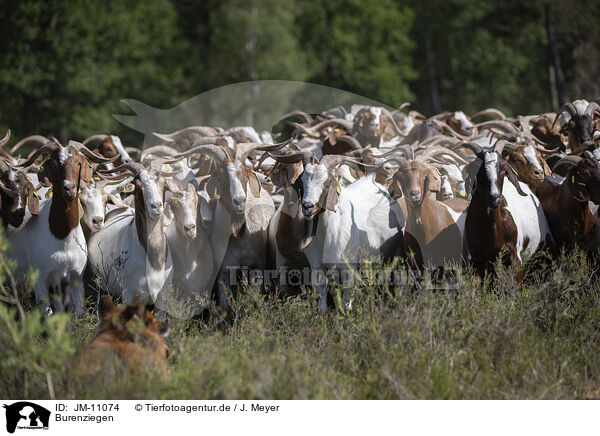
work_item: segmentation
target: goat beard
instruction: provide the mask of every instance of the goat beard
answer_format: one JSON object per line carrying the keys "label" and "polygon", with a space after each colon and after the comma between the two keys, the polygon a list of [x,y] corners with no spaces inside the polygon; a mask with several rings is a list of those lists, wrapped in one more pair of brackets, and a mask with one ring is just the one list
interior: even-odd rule
{"label": "goat beard", "polygon": [[241,236],[245,228],[245,213],[241,212],[243,213],[232,215],[231,231],[234,237],[237,238]]}

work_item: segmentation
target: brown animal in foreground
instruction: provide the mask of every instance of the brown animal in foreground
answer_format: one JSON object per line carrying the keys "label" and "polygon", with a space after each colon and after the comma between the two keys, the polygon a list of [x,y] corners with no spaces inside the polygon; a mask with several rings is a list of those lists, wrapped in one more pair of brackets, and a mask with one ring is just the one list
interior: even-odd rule
{"label": "brown animal in foreground", "polygon": [[167,367],[167,360],[170,356],[171,352],[164,339],[168,333],[168,326],[164,323],[157,320],[147,306],[143,305],[139,300],[124,306],[115,306],[107,295],[103,295],[100,301],[99,309],[100,315],[100,324],[98,336],[94,339],[84,351],[83,365],[87,374],[96,370],[106,358],[115,355],[126,363],[132,373],[139,372],[144,365],[149,365],[160,372],[166,373]]}

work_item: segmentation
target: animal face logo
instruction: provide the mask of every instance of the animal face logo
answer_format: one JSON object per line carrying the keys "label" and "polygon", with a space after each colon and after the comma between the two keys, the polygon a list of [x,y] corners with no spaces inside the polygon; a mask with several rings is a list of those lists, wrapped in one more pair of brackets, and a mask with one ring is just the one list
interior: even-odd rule
{"label": "animal face logo", "polygon": [[4,405],[6,417],[6,428],[9,433],[14,433],[16,429],[48,429],[50,416],[51,412],[43,407],[31,402],[21,401],[23,402],[17,402],[10,405]]}

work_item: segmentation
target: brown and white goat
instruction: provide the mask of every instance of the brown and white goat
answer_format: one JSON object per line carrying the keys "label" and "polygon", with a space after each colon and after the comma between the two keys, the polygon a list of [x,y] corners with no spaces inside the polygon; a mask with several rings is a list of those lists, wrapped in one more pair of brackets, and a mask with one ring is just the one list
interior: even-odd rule
{"label": "brown and white goat", "polygon": [[88,243],[90,267],[100,281],[100,287],[116,297],[122,297],[123,301],[130,302],[137,298],[143,301],[155,303],[161,310],[166,310],[166,291],[171,283],[172,271],[172,257],[168,247],[164,229],[164,189],[176,190],[171,180],[166,180],[156,168],[147,169],[140,163],[128,163],[116,168],[111,171],[124,171],[133,177],[133,183],[127,186],[123,194],[133,194],[135,206],[133,213],[129,210],[108,216],[107,221],[101,230],[93,234]]}
{"label": "brown and white goat", "polygon": [[400,167],[392,178],[392,190],[400,195],[404,193],[407,215],[403,241],[403,251],[407,254],[412,252],[419,267],[426,265],[438,267],[449,261],[461,262],[465,257],[463,239],[464,232],[465,214],[468,202],[462,199],[455,199],[444,202],[436,200],[441,188],[441,177],[437,169],[427,163],[416,161],[406,161]]}
{"label": "brown and white goat", "polygon": [[576,244],[582,244],[584,248],[594,248],[589,246],[595,242],[595,234],[594,230],[595,220],[589,208],[589,201],[600,205],[600,167],[597,160],[587,151],[583,157],[573,156],[564,157],[554,167],[565,165],[567,168],[566,178],[560,183],[547,178],[538,188],[536,193],[539,198],[558,248],[570,249]]}
{"label": "brown and white goat", "polygon": [[[512,168],[501,156],[501,150],[484,151],[478,144],[468,143],[480,160],[470,163],[466,171],[473,175],[473,187],[471,201],[467,209],[465,228],[468,247],[472,262],[477,272],[482,275],[487,271],[491,270],[498,255],[503,254],[502,262],[507,265],[514,265],[519,269],[518,280],[522,279],[521,267],[523,262],[531,258],[536,251],[545,244],[551,244],[552,239],[549,226],[539,201],[526,184],[519,182]],[[510,183],[504,183],[507,177]]]}
{"label": "brown and white goat", "polygon": [[63,285],[67,290],[67,298],[80,316],[83,312],[81,276],[87,260],[87,245],[80,225],[81,209],[78,195],[80,185],[89,182],[92,176],[92,165],[87,158],[96,163],[105,163],[110,161],[88,150],[81,144],[71,141],[68,146],[64,147],[56,143],[49,143],[41,147],[25,162],[20,166],[27,167],[40,157],[47,157],[38,175],[43,184],[52,185],[53,195],[51,200],[43,204],[37,217],[33,217],[24,225],[8,232],[8,238],[11,244],[9,255],[17,261],[17,275],[21,277],[31,267],[40,271],[34,287],[36,298],[46,313],[51,314],[51,303],[48,290],[53,287],[59,295],[54,308],[62,311],[65,302],[61,296]]}

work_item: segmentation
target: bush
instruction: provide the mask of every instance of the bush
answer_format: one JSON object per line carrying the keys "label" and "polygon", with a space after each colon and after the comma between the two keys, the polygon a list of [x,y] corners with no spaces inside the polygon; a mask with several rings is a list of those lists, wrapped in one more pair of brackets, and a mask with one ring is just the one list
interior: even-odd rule
{"label": "bush", "polygon": [[353,310],[332,309],[324,316],[316,313],[316,292],[305,289],[301,295],[287,298],[264,296],[252,288],[238,294],[229,323],[214,315],[204,322],[170,319],[172,332],[168,341],[173,353],[167,378],[150,370],[132,376],[119,364],[106,365],[95,379],[85,379],[76,372],[77,353],[93,338],[96,321],[93,307],[84,319],[73,319],[61,314],[44,321],[37,309],[26,313],[24,322],[16,321],[16,310],[0,304],[0,346],[2,350],[0,391],[13,398],[131,398],[224,399],[239,398],[262,399],[383,399],[406,398],[447,399],[596,398],[600,397],[600,287],[589,260],[580,252],[528,269],[522,286],[515,285],[512,274],[500,265],[494,280],[479,280],[469,268],[457,270],[457,290],[431,291],[363,283],[355,289]]}

